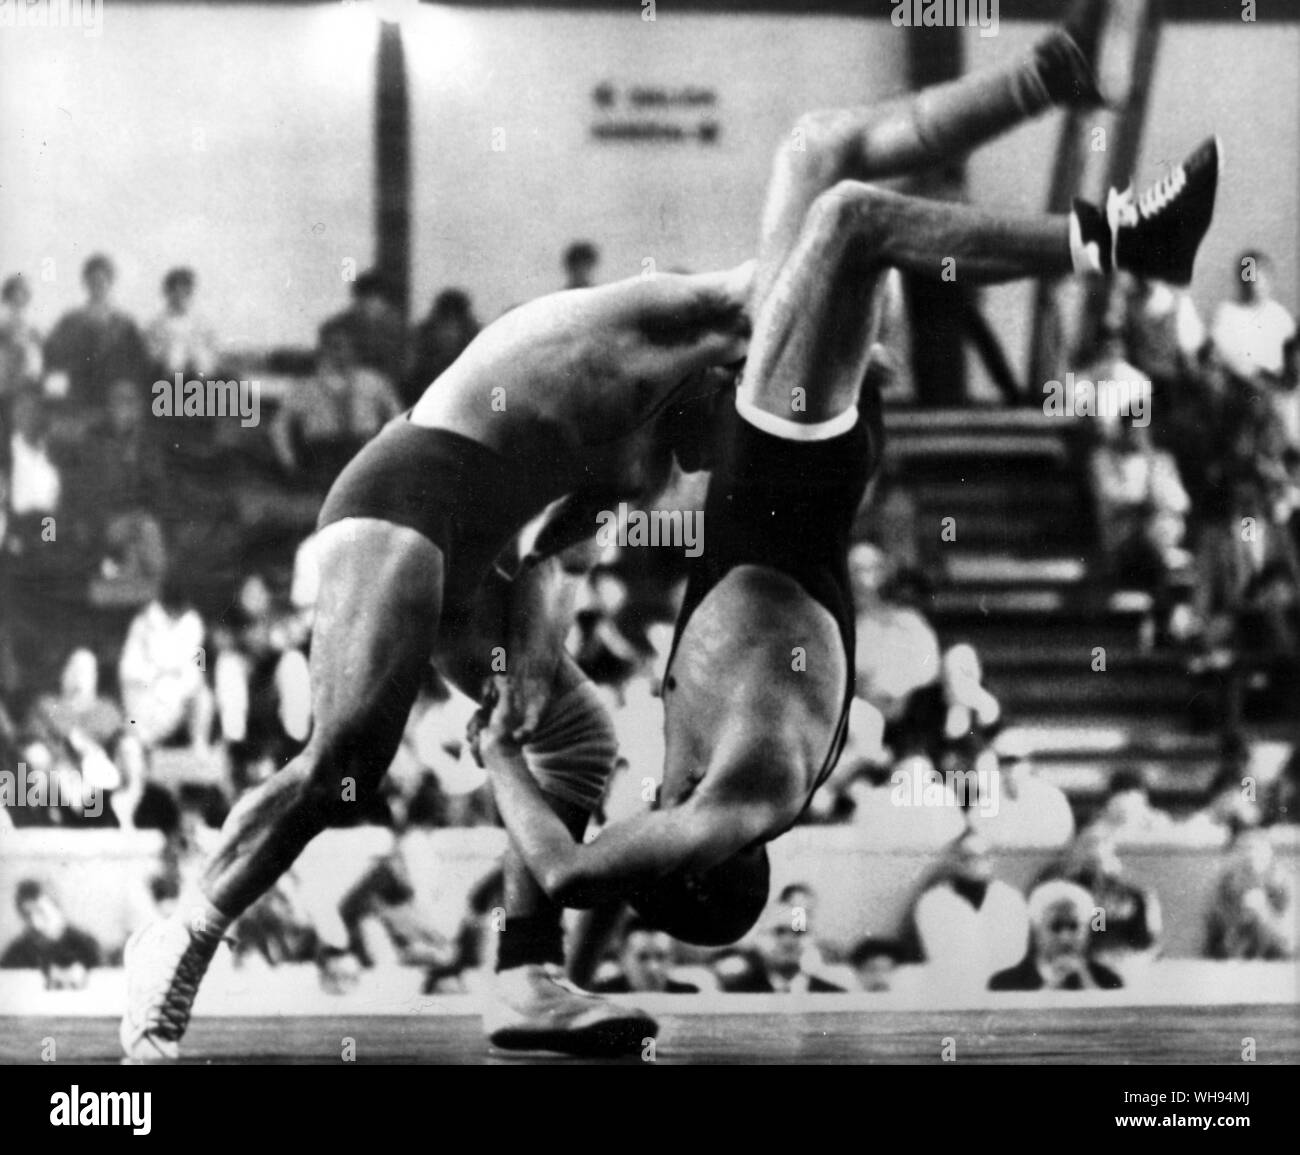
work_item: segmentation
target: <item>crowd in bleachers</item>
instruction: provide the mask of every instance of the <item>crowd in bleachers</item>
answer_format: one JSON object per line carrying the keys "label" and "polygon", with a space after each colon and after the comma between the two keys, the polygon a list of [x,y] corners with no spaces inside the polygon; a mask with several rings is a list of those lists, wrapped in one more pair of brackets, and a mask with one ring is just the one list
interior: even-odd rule
{"label": "crowd in bleachers", "polygon": [[1273,269],[1269,256],[1252,250],[1238,258],[1238,297],[1222,302],[1207,326],[1186,294],[1158,284],[1118,283],[1092,352],[1080,356],[1090,379],[1149,382],[1141,416],[1100,420],[1090,465],[1101,540],[1112,580],[1120,588],[1145,592],[1153,601],[1146,641],[1185,645],[1190,669],[1204,690],[1208,720],[1230,732],[1239,731],[1244,713],[1275,717],[1296,687],[1300,655],[1300,358],[1295,319],[1273,296]]}
{"label": "crowd in bleachers", "polygon": [[[286,544],[232,509],[232,490],[264,488],[273,504],[303,497],[309,511],[350,456],[448,366],[480,329],[468,294],[448,288],[409,332],[377,273],[356,278],[351,307],[320,326],[318,347],[263,428],[246,429],[203,416],[183,423],[151,415],[152,382],[235,374],[220,337],[195,309],[196,275],[174,268],[162,280],[163,310],[145,327],[114,306],[112,262],[92,256],[83,269],[87,300],[42,338],[26,320],[33,285],[17,275],[4,282],[0,361],[3,622],[0,626],[0,742],[5,767],[23,766],[28,792],[0,807],[0,826],[102,826],[161,831],[166,844],[148,888],[160,912],[189,890],[229,807],[299,750],[311,726],[307,653],[317,578],[308,512]],[[907,488],[887,470],[864,513],[851,564],[858,614],[858,689],[844,758],[804,821],[858,825],[873,844],[931,849],[937,866],[918,895],[908,936],[861,941],[839,956],[815,942],[815,896],[783,893],[747,943],[713,958],[690,983],[670,978],[676,944],[637,922],[623,926],[592,979],[601,989],[886,990],[896,964],[926,960],[980,986],[1113,986],[1161,948],[1160,899],[1127,881],[1117,847],[1198,830],[1224,853],[1223,875],[1204,946],[1208,957],[1277,958],[1295,955],[1293,898],[1261,828],[1295,820],[1296,756],[1273,781],[1243,793],[1241,761],[1229,758],[1200,810],[1173,816],[1152,807],[1140,772],[1118,772],[1099,814],[1082,816],[1007,735],[1005,714],[972,646],[939,638],[925,614],[928,579],[922,551],[910,537]],[[1237,725],[1245,698],[1275,693],[1297,668],[1297,535],[1300,530],[1300,394],[1294,325],[1268,294],[1267,262],[1252,254],[1254,275],[1206,330],[1186,299],[1161,288],[1129,286],[1107,317],[1088,372],[1122,378],[1129,360],[1152,384],[1152,424],[1104,423],[1091,461],[1103,544],[1115,586],[1149,593],[1154,632],[1186,646],[1196,675],[1219,679],[1224,716]],[[456,935],[435,931],[421,914],[393,835],[420,829],[498,824],[490,792],[464,741],[471,704],[429,671],[381,798],[364,818],[383,844],[323,907],[293,873],[237,923],[235,953],[269,962],[317,960],[328,982],[344,990],[358,966],[390,961],[426,968],[429,990],[454,989],[491,955],[492,892],[475,891]],[[644,803],[644,781],[662,766],[657,697],[682,584],[683,559],[669,551],[608,548],[582,584],[568,647],[610,705],[624,754],[596,820],[605,823]],[[121,944],[96,945],[64,920],[50,891],[28,879],[13,898],[24,928],[0,965],[41,965],[53,985],[70,985]],[[1024,894],[992,876],[989,846],[1051,848],[1061,861]],[[565,254],[568,284],[591,283],[599,254],[581,243]],[[352,951],[321,959],[320,919],[344,919]],[[998,796],[990,808],[979,784],[996,780]],[[1112,914],[1104,928],[1093,925],[1094,907]]]}

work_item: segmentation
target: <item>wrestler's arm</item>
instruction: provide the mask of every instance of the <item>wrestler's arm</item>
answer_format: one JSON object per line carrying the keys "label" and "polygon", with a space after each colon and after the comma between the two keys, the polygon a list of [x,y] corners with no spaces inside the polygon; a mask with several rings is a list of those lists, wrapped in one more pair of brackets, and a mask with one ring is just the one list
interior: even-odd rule
{"label": "wrestler's arm", "polygon": [[631,377],[641,379],[668,378],[679,379],[700,369],[733,363],[745,357],[752,326],[748,306],[755,262],[751,261],[729,270],[700,274],[663,273],[632,278],[593,291],[609,294],[600,301],[602,328],[623,372]]}
{"label": "wrestler's arm", "polygon": [[555,687],[567,635],[572,623],[576,583],[559,558],[541,559],[526,557],[512,578],[496,568],[485,579],[479,596],[502,607],[503,618],[504,668],[494,663],[490,677],[500,702],[496,721],[515,742],[527,742],[535,731]]}
{"label": "wrestler's arm", "polygon": [[572,492],[558,501],[547,511],[544,522],[536,535],[525,559],[525,564],[556,558],[561,568],[570,573],[585,573],[594,563],[587,550],[577,550],[572,547],[589,543],[595,538],[601,512],[617,508],[618,501],[628,499],[628,495],[612,487]]}
{"label": "wrestler's arm", "polygon": [[722,817],[715,806],[691,801],[680,807],[643,813],[607,826],[590,844],[577,842],[551,808],[526,765],[519,747],[483,732],[479,741],[479,754],[492,780],[496,803],[512,840],[534,877],[553,902],[581,909],[616,899],[678,871],[702,872],[732,856],[771,828],[770,818],[761,805],[731,805]]}

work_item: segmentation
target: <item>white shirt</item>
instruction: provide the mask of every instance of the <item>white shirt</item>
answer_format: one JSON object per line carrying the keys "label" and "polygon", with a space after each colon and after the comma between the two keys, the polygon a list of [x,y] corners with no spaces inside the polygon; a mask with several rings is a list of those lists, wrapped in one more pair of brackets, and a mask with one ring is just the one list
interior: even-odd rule
{"label": "white shirt", "polygon": [[1064,846],[1074,834],[1075,823],[1068,799],[1060,788],[1036,778],[1028,777],[1016,783],[1016,798],[1012,799],[1004,784],[999,796],[997,814],[986,815],[978,808],[973,808],[969,815],[971,825],[988,838],[991,844],[999,848],[1018,847],[1035,847],[1054,848]]}
{"label": "white shirt", "polygon": [[119,664],[119,678],[124,708],[142,741],[150,743],[165,739],[180,721],[187,703],[203,686],[205,679],[200,651],[204,638],[204,626],[198,612],[190,610],[173,619],[156,600],[139,612],[130,626]]}
{"label": "white shirt", "polygon": [[146,343],[150,354],[162,367],[165,373],[191,372],[204,376],[213,372],[216,367],[218,352],[215,334],[206,322],[193,314],[176,315],[165,311],[151,323],[145,335]]}
{"label": "white shirt", "polygon": [[966,824],[953,790],[941,781],[931,787],[929,795],[915,787],[911,772],[905,767],[893,769],[888,784],[873,788],[860,781],[849,787],[849,796],[854,801],[853,825],[863,832],[863,843],[876,848],[923,850],[937,850],[950,843],[964,831]]}
{"label": "white shirt", "polygon": [[1092,461],[1092,471],[1097,494],[1107,510],[1141,505],[1149,502],[1159,513],[1185,514],[1190,506],[1190,500],[1181,482],[1176,463],[1172,455],[1162,450],[1147,451],[1102,447],[1095,452]]}
{"label": "white shirt", "polygon": [[933,682],[940,670],[940,649],[935,633],[923,616],[913,609],[882,603],[864,609],[857,618],[857,683],[859,696],[878,708],[887,716],[914,690]]}
{"label": "white shirt", "polygon": [[917,902],[915,920],[920,942],[927,961],[939,972],[962,985],[984,989],[994,973],[1017,965],[1024,957],[1028,946],[1029,924],[1027,904],[1019,892],[1007,884],[996,879],[989,883],[984,899],[978,910],[945,883],[926,891]]}
{"label": "white shirt", "polygon": [[1261,372],[1279,375],[1283,367],[1282,346],[1295,331],[1295,322],[1286,309],[1276,301],[1269,300],[1256,303],[1224,302],[1219,308],[1214,321],[1212,336],[1220,357],[1230,370],[1240,376],[1250,378]]}
{"label": "white shirt", "polygon": [[10,439],[11,461],[11,508],[16,515],[57,512],[61,493],[61,482],[58,468],[51,462],[44,445],[32,445],[15,432]]}

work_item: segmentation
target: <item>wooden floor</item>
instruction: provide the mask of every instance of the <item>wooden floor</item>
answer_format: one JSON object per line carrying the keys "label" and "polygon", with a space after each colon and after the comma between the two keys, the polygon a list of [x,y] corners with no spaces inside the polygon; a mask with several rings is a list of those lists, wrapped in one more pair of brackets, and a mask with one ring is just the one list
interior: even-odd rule
{"label": "wooden floor", "polygon": [[[1244,1039],[1255,1039],[1257,1063],[1300,1063],[1300,1016],[1295,1006],[1097,1007],[930,1011],[794,1011],[774,999],[771,1010],[742,1013],[660,1013],[661,1029],[654,1053],[655,1062],[674,1064],[786,1063],[938,1063],[947,1039],[955,1044],[957,1060],[977,1063],[1240,1064]],[[577,1061],[555,1056],[494,1053],[484,1044],[478,1015],[456,1014],[222,1017],[195,1020],[186,1039],[185,1061],[199,1063],[338,1063],[344,1037],[354,1039],[357,1063],[561,1063]],[[59,1062],[119,1063],[115,1019],[41,1016],[0,1018],[0,1062],[37,1062],[44,1038],[56,1040]]]}

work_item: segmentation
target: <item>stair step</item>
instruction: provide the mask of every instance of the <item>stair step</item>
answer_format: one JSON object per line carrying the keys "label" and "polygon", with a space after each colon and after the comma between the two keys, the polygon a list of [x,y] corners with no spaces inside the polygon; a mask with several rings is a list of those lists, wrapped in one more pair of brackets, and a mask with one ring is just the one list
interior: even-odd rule
{"label": "stair step", "polygon": [[1164,713],[1177,716],[1188,707],[1197,692],[1182,670],[1154,671],[1149,670],[1093,672],[1085,665],[1081,670],[1047,675],[1042,671],[1033,669],[1019,671],[1004,669],[990,673],[985,680],[988,688],[1013,715],[1034,708],[1049,708],[1063,715],[1104,709],[1121,713]]}
{"label": "stair step", "polygon": [[945,647],[960,642],[972,643],[986,663],[995,654],[994,662],[1014,662],[1019,654],[1053,653],[1071,655],[1081,652],[1091,656],[1092,647],[1101,646],[1110,654],[1112,649],[1123,649],[1134,645],[1138,637],[1137,622],[1119,621],[1095,621],[1063,622],[1021,619],[1013,622],[1002,618],[983,619],[961,616],[932,618],[931,622]]}
{"label": "stair step", "polygon": [[[985,670],[1008,670],[1012,672],[1037,673],[1050,676],[1058,673],[1065,677],[1082,669],[1100,676],[1116,673],[1156,675],[1186,672],[1187,658],[1181,651],[1166,649],[1146,651],[1133,645],[1132,640],[1115,646],[1105,647],[1095,643],[1078,646],[1055,645],[1043,647],[1028,646],[1008,640],[987,644],[978,651]],[[1099,648],[1104,650],[1105,670],[1093,671],[1094,651]]]}
{"label": "stair step", "polygon": [[965,553],[953,552],[945,555],[945,568],[948,578],[954,583],[1016,586],[1066,584],[1076,584],[1087,576],[1087,561],[1078,557],[1049,557],[1023,558],[1005,554]]}
{"label": "stair step", "polygon": [[1154,729],[1122,716],[1093,717],[1074,720],[1022,721],[1004,728],[996,740],[999,751],[1032,757],[1035,763],[1054,760],[1067,760],[1084,755],[1096,757],[1136,757],[1172,761],[1195,761],[1217,757],[1218,739],[1212,735]]}
{"label": "stair step", "polygon": [[1070,474],[1054,472],[1045,475],[1029,490],[1019,479],[1008,479],[1000,469],[995,473],[970,477],[929,477],[907,482],[907,488],[921,505],[947,505],[963,508],[985,504],[1000,508],[1054,508],[1061,504],[1078,504],[1086,495],[1077,478]]}
{"label": "stair step", "polygon": [[[1173,766],[1159,762],[1146,762],[1137,759],[1125,762],[1140,769],[1148,783],[1153,800],[1159,805],[1175,801],[1192,804],[1203,799],[1215,774],[1215,767],[1212,761],[1196,766],[1177,765]],[[1055,764],[1037,771],[1040,777],[1061,789],[1074,801],[1084,797],[1097,799],[1106,794],[1115,763],[1097,760],[1081,759],[1076,762]]]}

